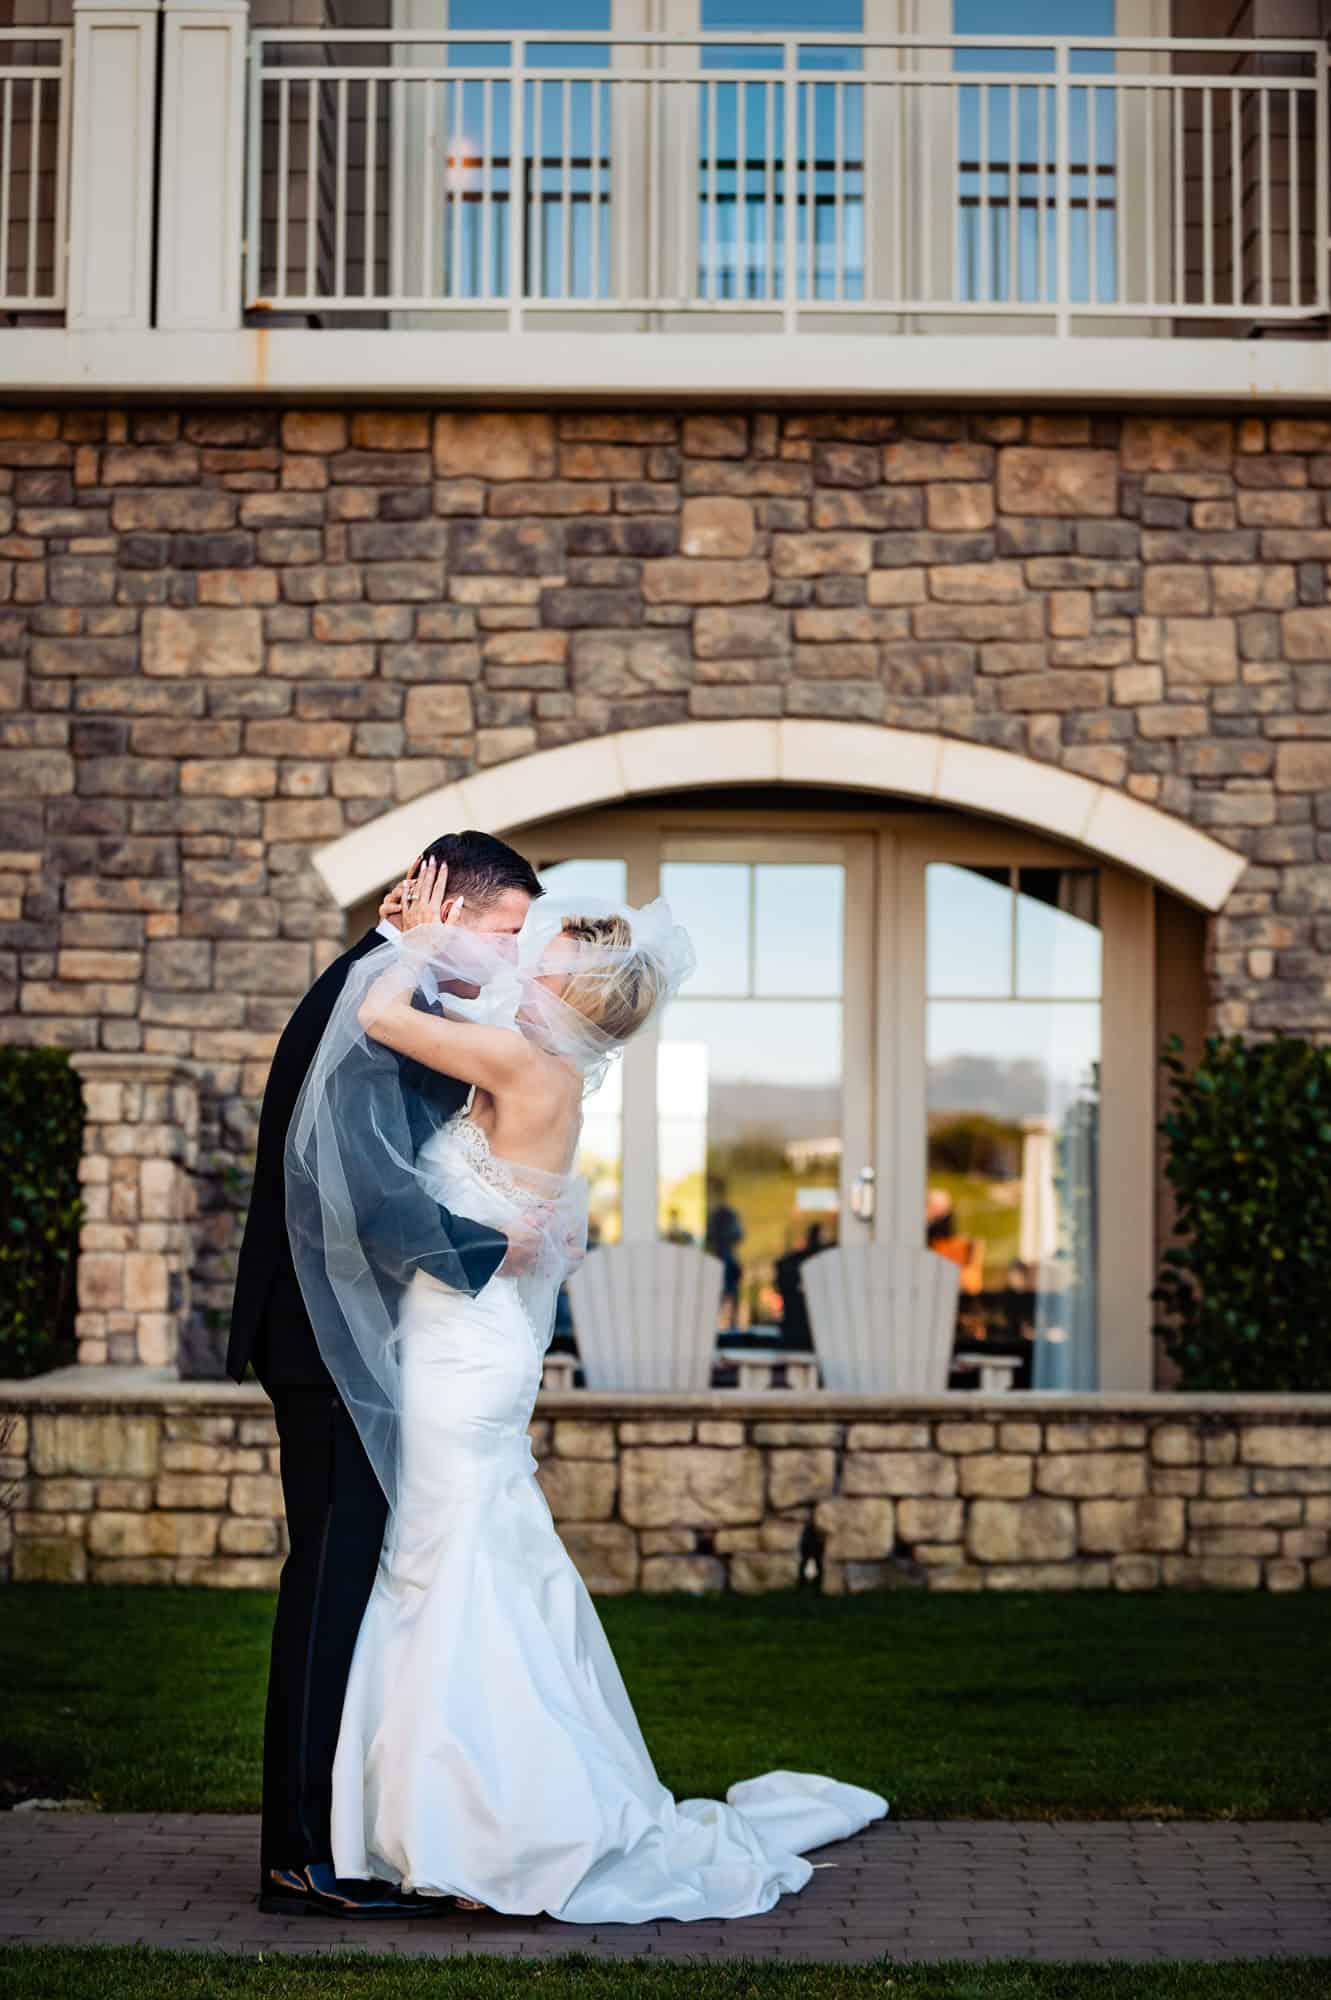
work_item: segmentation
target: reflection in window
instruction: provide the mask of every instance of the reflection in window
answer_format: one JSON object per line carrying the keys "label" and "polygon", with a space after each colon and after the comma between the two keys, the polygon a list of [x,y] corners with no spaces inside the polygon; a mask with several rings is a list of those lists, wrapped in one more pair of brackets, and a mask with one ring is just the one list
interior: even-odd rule
{"label": "reflection in window", "polygon": [[1097,1166],[1102,967],[1096,871],[1047,868],[980,870],[935,863],[927,869],[928,1242],[962,1268],[958,1349],[1023,1353],[1035,1387],[1091,1388],[1096,1385]]}
{"label": "reflection in window", "polygon": [[803,1255],[835,1240],[840,1201],[844,869],[839,865],[677,861],[662,868],[662,892],[699,947],[699,971],[665,1015],[658,1057],[658,1222],[663,1237],[706,1246],[725,1265],[722,1330],[743,1334],[761,1327],[796,1347],[809,1345],[797,1270]]}
{"label": "reflection in window", "polygon": [[[583,299],[608,296],[610,285],[610,85],[592,77],[563,74],[525,84],[519,194],[525,215],[523,289],[527,297]],[[511,133],[513,83],[505,79],[460,76],[442,83],[444,295],[455,298],[500,297],[509,284],[509,207],[513,191]],[[610,33],[612,0],[450,0],[449,26],[457,32]],[[609,69],[609,45],[545,39],[526,43],[526,67],[568,72]],[[503,68],[512,62],[512,43],[449,43],[449,64],[460,71]]]}
{"label": "reflection in window", "polygon": [[[600,1090],[587,1099],[577,1170],[586,1177],[589,1187],[589,1240],[593,1243],[618,1241],[622,1234],[622,1163],[623,1159],[622,1088],[622,1064],[613,1063]],[[585,896],[598,902],[624,902],[627,898],[627,869],[622,859],[570,859],[537,868],[546,894],[563,900]]]}
{"label": "reflection in window", "polygon": [[[698,289],[702,299],[776,302],[784,292],[786,203],[795,201],[796,293],[802,299],[857,300],[864,298],[864,86],[843,77],[863,68],[860,47],[808,44],[799,49],[799,71],[834,72],[825,80],[800,82],[795,92],[795,156],[788,161],[783,49],[742,44],[705,46],[702,65],[728,73],[698,86]],[[860,0],[703,0],[700,23],[704,32],[859,34],[864,26]],[[755,71],[754,82],[735,76],[736,72]]]}
{"label": "reflection in window", "polygon": [[[981,303],[1053,303],[1059,294],[1056,201],[1058,179],[1057,104],[1053,83],[1015,81],[1055,71],[1052,47],[955,49],[954,69],[998,79],[961,87],[957,115],[957,248],[959,297]],[[1118,219],[1117,89],[1080,80],[1068,92],[1068,170],[1069,174],[1068,295],[1073,303],[1111,303],[1119,296]],[[1064,0],[953,0],[953,31],[959,35],[1012,36],[1065,35],[1113,37],[1115,0],[1080,0],[1073,19]],[[1078,78],[1114,72],[1113,50],[1080,49],[1071,51],[1070,70]]]}

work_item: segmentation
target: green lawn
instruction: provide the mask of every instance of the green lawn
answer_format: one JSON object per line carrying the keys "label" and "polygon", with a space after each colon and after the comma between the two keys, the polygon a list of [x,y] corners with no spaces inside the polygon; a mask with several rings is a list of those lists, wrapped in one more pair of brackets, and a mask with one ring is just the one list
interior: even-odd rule
{"label": "green lawn", "polygon": [[577,1955],[542,1961],[474,1957],[406,1961],[370,1956],[225,1958],[133,1949],[0,1950],[0,1987],[8,2000],[518,2000],[537,1992],[542,2000],[982,2000],[1327,2000],[1327,1961],[1289,1960],[1256,1964],[1064,1966],[1007,1961],[987,1966],[781,1966],[735,1963],[717,1966],[604,1962]]}
{"label": "green lawn", "polygon": [[[1331,1794],[1331,1595],[943,1596],[898,1592],[836,1600],[808,1597],[607,1599],[600,1607],[664,1779],[677,1793],[715,1795],[738,1777],[784,1765],[842,1775],[884,1791],[898,1816],[1071,1817],[1169,1816],[1320,1817]],[[0,1622],[0,1778],[10,1799],[36,1793],[86,1796],[108,1810],[255,1810],[271,1598],[240,1593],[7,1587]]]}

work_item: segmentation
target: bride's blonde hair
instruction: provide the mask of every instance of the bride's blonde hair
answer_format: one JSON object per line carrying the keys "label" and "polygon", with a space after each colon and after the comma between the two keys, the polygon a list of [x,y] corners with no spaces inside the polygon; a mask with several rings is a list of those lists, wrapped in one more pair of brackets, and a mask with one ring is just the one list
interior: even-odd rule
{"label": "bride's blonde hair", "polygon": [[620,914],[604,916],[567,916],[562,921],[560,934],[587,948],[590,963],[580,971],[576,962],[559,995],[560,999],[613,1041],[626,1041],[644,1024],[666,992],[668,981],[660,961],[650,953],[635,948],[631,924]]}

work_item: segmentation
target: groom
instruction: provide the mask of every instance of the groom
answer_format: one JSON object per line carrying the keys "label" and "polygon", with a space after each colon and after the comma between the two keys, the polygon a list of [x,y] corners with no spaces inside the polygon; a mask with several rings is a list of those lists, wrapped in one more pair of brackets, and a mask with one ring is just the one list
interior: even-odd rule
{"label": "groom", "polygon": [[[226,1370],[238,1382],[251,1364],[274,1406],[290,1551],[281,1575],[273,1639],[265,1730],[259,1907],[267,1912],[327,1914],[339,1919],[401,1917],[438,1911],[439,1901],[402,1894],[388,1884],[339,1881],[332,1866],[330,1829],[332,1768],[352,1654],[377,1567],[386,1519],[386,1499],[322,1358],[299,1286],[287,1234],[284,1158],[287,1132],[309,1067],[352,965],[393,935],[397,927],[388,902],[384,919],[323,972],[297,1007],[277,1044],[262,1105],[250,1206],[239,1261]],[[450,896],[463,896],[463,926],[490,933],[517,934],[542,887],[530,866],[512,847],[473,830],[436,839],[420,858],[445,865]],[[523,1269],[524,1246],[496,1231],[440,1211],[440,1236],[452,1246],[432,1274],[474,1296],[498,1271]],[[373,1191],[379,1213],[394,1213],[429,1200],[405,1169],[399,1187],[386,1180]],[[462,1106],[466,1086],[434,1076],[437,1107],[446,1115]]]}

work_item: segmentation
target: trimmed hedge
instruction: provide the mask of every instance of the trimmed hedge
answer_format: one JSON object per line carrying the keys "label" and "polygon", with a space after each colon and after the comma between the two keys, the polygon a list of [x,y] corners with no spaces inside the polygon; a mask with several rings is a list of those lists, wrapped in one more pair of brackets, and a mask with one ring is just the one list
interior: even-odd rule
{"label": "trimmed hedge", "polygon": [[1169,1142],[1166,1172],[1176,1194],[1178,1245],[1166,1251],[1154,1299],[1163,1311],[1157,1327],[1189,1390],[1313,1392],[1331,1390],[1331,1050],[1288,1036],[1250,1045],[1239,1038],[1208,1038],[1199,1067],[1189,1072],[1175,1036],[1162,1058],[1170,1078],[1171,1105],[1159,1128]]}
{"label": "trimmed hedge", "polygon": [[54,1049],[0,1048],[0,1376],[29,1376],[73,1359],[78,1232],[81,1209],[78,1174],[82,1142],[83,1114],[80,1086],[65,1054]]}

